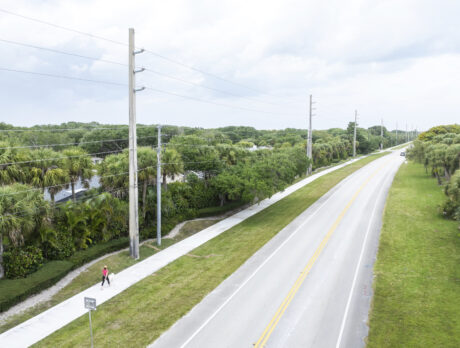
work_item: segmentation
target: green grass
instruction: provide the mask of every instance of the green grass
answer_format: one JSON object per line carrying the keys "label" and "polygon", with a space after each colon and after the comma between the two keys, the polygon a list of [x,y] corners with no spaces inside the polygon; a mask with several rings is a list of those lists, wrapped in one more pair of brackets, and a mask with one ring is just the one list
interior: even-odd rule
{"label": "green grass", "polygon": [[[194,250],[192,255],[183,256],[162,269],[131,287],[119,295],[103,304],[93,314],[93,328],[95,346],[100,347],[143,347],[150,343],[197,304],[211,291],[230,275],[286,225],[343,179],[366,164],[384,154],[380,154],[363,159],[320,178],[232,228]],[[88,320],[86,314],[34,345],[38,347],[86,347],[88,343]]]}
{"label": "green grass", "polygon": [[392,150],[396,150],[404,148],[409,146],[409,144],[407,143],[400,145],[392,148]]}
{"label": "green grass", "polygon": [[410,163],[402,165],[393,182],[386,205],[377,261],[375,267],[376,278],[374,284],[375,292],[370,319],[370,330],[368,340],[368,347],[460,347],[460,239],[458,235],[458,223],[444,219],[438,212],[438,207],[446,198],[434,179],[427,175],[422,165]]}
{"label": "green grass", "polygon": [[195,233],[215,224],[216,223],[220,221],[220,219],[215,219],[217,220],[199,220],[186,222],[180,231],[180,235],[182,239]]}
{"label": "green grass", "polygon": [[[80,274],[69,284],[62,289],[48,301],[44,302],[17,315],[12,316],[0,326],[0,333],[5,331],[31,318],[88,288],[98,282],[102,267],[108,264],[110,272],[117,273],[126,268],[152,255],[158,251],[155,242],[150,242],[140,247],[140,259],[136,261],[132,259],[127,251],[109,256],[99,261]],[[180,232],[174,239],[162,239],[162,246],[158,249],[164,249],[181,240],[195,233],[220,221],[221,220],[199,220],[187,222],[181,229]],[[54,261],[49,263],[50,267],[40,270],[32,275],[31,281],[35,278],[41,279],[44,277],[39,273],[44,271],[56,275],[61,271],[66,275],[73,264],[67,261]],[[8,283],[8,292],[15,290],[17,291],[21,288],[22,283],[25,279],[12,280],[15,284]],[[1,286],[4,284],[0,282],[0,290],[4,290]],[[0,297],[7,292],[0,292]],[[78,259],[82,258],[79,255]]]}
{"label": "green grass", "polygon": [[198,217],[207,217],[220,215],[232,210],[239,208],[245,205],[245,202],[235,201],[226,204],[222,206],[216,206],[204,208],[198,210]]}
{"label": "green grass", "polygon": [[104,243],[101,243],[82,251],[78,251],[67,260],[57,261],[51,261],[46,263],[37,271],[29,275],[25,278],[17,279],[0,279],[0,311],[2,312],[32,295],[37,293],[55,284],[72,270],[88,262],[112,251],[119,250],[128,245],[128,238],[121,238]]}

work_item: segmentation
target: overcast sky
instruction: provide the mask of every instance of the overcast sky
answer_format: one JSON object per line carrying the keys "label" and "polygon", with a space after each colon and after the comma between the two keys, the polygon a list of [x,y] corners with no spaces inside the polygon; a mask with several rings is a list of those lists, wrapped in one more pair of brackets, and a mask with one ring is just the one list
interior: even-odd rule
{"label": "overcast sky", "polygon": [[[150,72],[137,74],[137,87],[145,86],[211,102],[205,103],[147,90],[137,93],[137,119],[139,123],[152,124],[158,123],[206,127],[245,125],[263,129],[294,127],[307,128],[307,95],[313,94],[316,110],[314,128],[346,127],[357,108],[361,127],[379,124],[381,117],[388,128],[412,126],[422,130],[438,124],[459,123],[460,59],[460,0],[388,0],[254,1],[248,0],[214,1],[136,0],[124,1],[100,0],[1,0],[0,10],[5,10],[124,43],[128,43],[128,28],[135,28],[137,46],[233,82],[233,84],[165,60],[147,52],[136,56],[136,65],[199,85],[224,91],[228,94],[184,83]],[[128,124],[128,87],[36,76],[0,70],[0,121],[20,126],[75,121]],[[124,63],[129,59],[127,47],[28,20],[0,11],[0,40],[6,40]],[[0,41],[0,68],[14,69],[127,84],[128,70],[125,66],[63,55]]]}

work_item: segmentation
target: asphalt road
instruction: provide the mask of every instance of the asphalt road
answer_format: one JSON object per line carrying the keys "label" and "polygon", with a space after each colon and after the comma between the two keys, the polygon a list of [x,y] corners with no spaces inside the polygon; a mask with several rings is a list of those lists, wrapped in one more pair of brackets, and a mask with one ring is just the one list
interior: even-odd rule
{"label": "asphalt road", "polygon": [[372,294],[372,269],[376,254],[383,210],[388,190],[395,174],[404,159],[396,152],[372,162],[345,179],[287,226],[233,274],[149,347],[319,347],[362,347],[368,331],[366,323]]}

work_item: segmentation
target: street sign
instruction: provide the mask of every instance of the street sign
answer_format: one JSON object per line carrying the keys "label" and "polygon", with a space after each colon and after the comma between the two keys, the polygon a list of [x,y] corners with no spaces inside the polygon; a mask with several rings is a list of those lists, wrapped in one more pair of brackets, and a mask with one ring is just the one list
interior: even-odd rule
{"label": "street sign", "polygon": [[96,310],[96,299],[94,298],[84,297],[84,305],[87,310],[88,308],[89,318],[90,331],[91,343],[91,348],[93,348],[94,347],[93,342],[92,323],[91,318],[91,312],[92,310]]}
{"label": "street sign", "polygon": [[84,300],[84,305],[86,309],[92,310],[96,310],[96,299],[94,298],[85,297]]}

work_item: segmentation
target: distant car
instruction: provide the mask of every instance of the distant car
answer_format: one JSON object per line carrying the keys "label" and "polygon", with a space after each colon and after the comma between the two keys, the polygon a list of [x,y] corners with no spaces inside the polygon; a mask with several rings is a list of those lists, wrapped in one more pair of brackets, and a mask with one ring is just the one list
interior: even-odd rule
{"label": "distant car", "polygon": [[405,152],[401,152],[400,155],[401,156],[405,156],[406,155]]}

